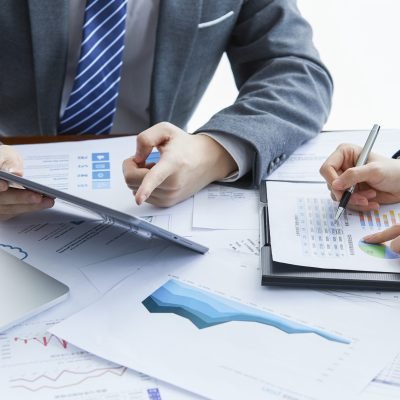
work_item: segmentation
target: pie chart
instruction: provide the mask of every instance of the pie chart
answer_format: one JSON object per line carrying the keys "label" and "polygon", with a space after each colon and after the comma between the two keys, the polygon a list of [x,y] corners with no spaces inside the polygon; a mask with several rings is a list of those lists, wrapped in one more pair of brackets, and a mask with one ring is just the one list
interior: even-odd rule
{"label": "pie chart", "polygon": [[359,243],[359,247],[362,251],[371,256],[379,258],[390,259],[400,259],[400,254],[398,254],[394,252],[385,244],[370,244],[365,242],[361,240]]}

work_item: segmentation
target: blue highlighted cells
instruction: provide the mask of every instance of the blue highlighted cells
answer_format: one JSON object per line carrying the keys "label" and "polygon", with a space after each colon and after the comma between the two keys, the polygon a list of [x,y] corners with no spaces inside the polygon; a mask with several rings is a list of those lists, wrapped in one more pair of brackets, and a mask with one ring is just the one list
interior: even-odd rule
{"label": "blue highlighted cells", "polygon": [[110,170],[110,163],[108,162],[100,162],[102,163],[97,162],[96,163],[92,163],[92,169],[95,170]]}
{"label": "blue highlighted cells", "polygon": [[93,172],[92,173],[92,179],[95,180],[103,180],[110,179],[110,171],[95,171]]}
{"label": "blue highlighted cells", "polygon": [[109,153],[107,152],[105,153],[92,153],[92,161],[96,162],[99,161],[101,162],[105,161],[109,161]]}
{"label": "blue highlighted cells", "polygon": [[111,180],[110,182],[111,175],[110,168],[111,170],[110,157],[110,153],[107,152],[103,153],[92,153],[92,189],[111,189]]}
{"label": "blue highlighted cells", "polygon": [[92,184],[92,188],[95,189],[109,189],[111,188],[111,184],[110,181],[93,181]]}

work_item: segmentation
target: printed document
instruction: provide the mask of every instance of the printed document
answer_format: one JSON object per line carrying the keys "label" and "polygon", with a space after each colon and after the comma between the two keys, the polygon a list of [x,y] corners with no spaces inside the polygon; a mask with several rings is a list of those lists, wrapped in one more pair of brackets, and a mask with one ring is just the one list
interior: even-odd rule
{"label": "printed document", "polygon": [[211,251],[208,255],[201,256],[170,248],[152,262],[124,281],[91,306],[51,329],[52,333],[85,350],[121,365],[127,366],[209,398],[250,399],[342,399],[354,398],[382,369],[399,349],[398,333],[400,322],[393,310],[374,312],[373,307],[364,308],[319,292],[262,288],[259,283],[260,275],[257,256],[227,251]]}
{"label": "printed document", "polygon": [[[136,150],[136,138],[132,136],[71,142],[24,145],[14,146],[24,159],[24,177],[47,186],[57,189],[134,216],[145,217],[165,216],[162,226],[179,234],[186,234],[190,231],[192,222],[193,202],[192,198],[168,209],[156,207],[147,203],[137,206],[131,190],[127,187],[122,170],[122,165],[124,160],[134,155]],[[42,220],[49,217],[53,222],[63,220],[64,211],[71,213],[71,207],[60,205],[57,201],[55,209],[63,212],[55,213],[47,210],[40,213],[19,217],[13,221]],[[148,159],[155,160],[151,154]],[[77,213],[82,213],[79,209]]]}
{"label": "printed document", "polygon": [[253,229],[258,229],[258,213],[259,195],[257,190],[249,190],[214,184],[209,185],[194,196],[193,228],[222,229],[226,230]]}
{"label": "printed document", "polygon": [[[340,143],[354,143],[363,146],[369,133],[368,131],[336,131],[334,132],[323,132],[300,147],[278,168],[273,173],[268,176],[267,180],[310,181],[324,181],[319,173],[319,169],[327,158],[337,147]],[[400,130],[388,130],[382,129],[379,134],[373,147],[373,151],[381,154],[390,157],[398,150]]]}
{"label": "printed document", "polygon": [[400,272],[400,255],[391,251],[388,243],[376,244],[368,244],[363,241],[363,237],[382,230],[392,225],[400,222],[400,204],[381,206],[378,211],[360,212],[346,210],[337,223],[334,219],[338,203],[333,201],[325,184],[308,183],[267,182],[269,223],[273,260],[280,262],[296,265],[319,268],[363,271]]}

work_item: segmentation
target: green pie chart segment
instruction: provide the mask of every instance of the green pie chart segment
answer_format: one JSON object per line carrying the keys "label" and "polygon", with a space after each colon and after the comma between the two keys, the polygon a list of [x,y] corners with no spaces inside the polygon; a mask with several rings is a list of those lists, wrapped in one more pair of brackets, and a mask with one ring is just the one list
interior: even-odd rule
{"label": "green pie chart segment", "polygon": [[400,259],[400,254],[398,254],[392,251],[387,245],[383,244],[371,244],[360,241],[359,243],[359,247],[362,251],[371,256],[379,258],[390,259]]}

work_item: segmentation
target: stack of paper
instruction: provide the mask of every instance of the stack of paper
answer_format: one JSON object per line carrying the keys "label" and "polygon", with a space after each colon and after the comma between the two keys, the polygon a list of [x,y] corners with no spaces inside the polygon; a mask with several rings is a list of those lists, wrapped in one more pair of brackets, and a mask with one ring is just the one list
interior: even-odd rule
{"label": "stack of paper", "polygon": [[[195,399],[199,396],[217,399],[356,399],[371,400],[400,398],[400,344],[398,340],[400,296],[396,293],[290,290],[261,287],[258,251],[258,192],[212,185],[182,204],[166,210],[148,206],[138,208],[123,180],[120,163],[135,152],[135,143],[130,137],[97,141],[20,147],[25,159],[27,177],[134,215],[139,215],[163,227],[185,235],[210,247],[210,252],[204,256],[128,235],[90,215],[57,204],[57,209],[19,218],[0,225],[0,246],[69,285],[71,289],[71,299],[0,336],[0,392],[3,398],[34,399],[74,398],[79,400],[176,399]],[[273,183],[270,201],[278,201],[282,213],[273,215],[272,240],[281,244],[280,255],[310,262],[321,255],[305,254],[303,249],[312,249],[312,228],[301,222],[300,213],[312,205],[316,224],[329,220],[331,200],[325,186],[314,183],[314,191],[293,191],[289,183]],[[359,133],[343,132],[321,136],[298,150],[274,176],[286,180],[322,180],[314,170],[321,160],[312,156],[318,154],[324,158],[342,141],[364,141]],[[359,232],[352,237],[353,251],[372,259],[358,243],[358,235],[370,229],[368,216],[364,216],[365,227],[361,226],[361,215],[347,215],[350,226],[341,226],[343,238],[347,239],[352,225],[358,224]],[[340,255],[334,254],[326,265],[337,265],[353,259],[347,246]],[[384,153],[391,153],[396,132],[381,134],[393,142],[382,147]],[[306,239],[296,242],[296,223]],[[381,210],[391,224],[393,208]],[[384,269],[388,262],[393,269],[394,263],[384,258]],[[378,217],[371,215],[375,230]]]}

